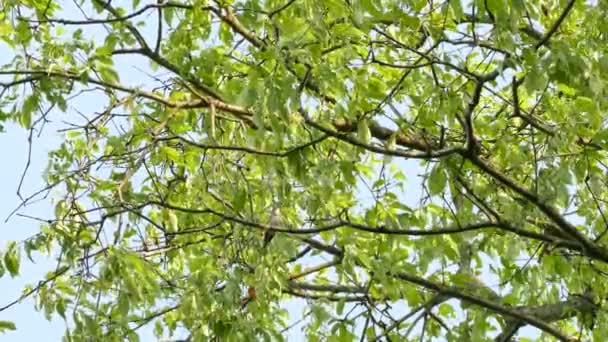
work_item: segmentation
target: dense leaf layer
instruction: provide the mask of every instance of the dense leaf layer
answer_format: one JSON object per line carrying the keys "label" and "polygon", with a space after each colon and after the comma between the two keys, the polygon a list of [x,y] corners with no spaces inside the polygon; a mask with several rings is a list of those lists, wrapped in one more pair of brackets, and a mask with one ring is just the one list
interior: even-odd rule
{"label": "dense leaf layer", "polygon": [[[445,339],[451,341],[509,341],[526,324],[546,336],[563,340],[608,337],[608,316],[603,309],[608,258],[606,206],[608,130],[606,112],[608,5],[602,1],[460,1],[393,0],[141,1],[30,1],[3,1],[0,35],[13,52],[13,60],[0,69],[2,89],[0,121],[14,121],[35,134],[50,120],[65,122],[63,143],[50,154],[43,191],[26,198],[24,204],[53,189],[56,211],[36,236],[4,250],[0,275],[19,276],[20,257],[35,252],[59,255],[57,268],[23,296],[35,295],[38,310],[67,319],[70,341],[138,339],[140,328],[150,326],[159,338],[186,336],[188,340],[281,340],[294,335],[314,341]],[[11,322],[1,321],[0,330],[15,329]]]}

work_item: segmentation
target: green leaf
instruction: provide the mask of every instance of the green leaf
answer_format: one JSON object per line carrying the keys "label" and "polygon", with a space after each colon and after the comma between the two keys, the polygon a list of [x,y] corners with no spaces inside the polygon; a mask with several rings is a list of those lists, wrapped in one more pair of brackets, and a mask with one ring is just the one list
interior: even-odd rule
{"label": "green leaf", "polygon": [[34,94],[27,97],[24,102],[22,108],[21,114],[19,118],[19,122],[23,127],[28,129],[31,127],[31,123],[32,113],[38,109],[39,103],[39,94]]}
{"label": "green leaf", "polygon": [[128,295],[124,293],[121,293],[118,297],[118,306],[120,313],[124,316],[125,316],[129,313],[130,307],[130,303]]}
{"label": "green leaf", "polygon": [[441,316],[448,317],[455,317],[455,314],[454,310],[451,305],[450,305],[446,303],[443,303],[439,305],[439,312]]}
{"label": "green leaf", "polygon": [[341,316],[344,310],[345,302],[344,300],[339,300],[336,307],[336,313]]}
{"label": "green leaf", "polygon": [[454,14],[455,18],[458,18],[456,19],[463,17],[464,12],[462,7],[461,0],[449,0],[449,4]]}
{"label": "green leaf", "polygon": [[98,64],[96,69],[99,74],[102,81],[111,84],[115,84],[119,82],[119,75],[114,69],[112,66],[104,64]]}
{"label": "green leaf", "polygon": [[436,195],[443,192],[446,186],[447,182],[447,175],[441,164],[436,164],[430,174],[428,181],[428,185],[429,191],[431,195]]}
{"label": "green leaf", "polygon": [[171,212],[168,213],[169,223],[169,232],[176,232],[179,230],[179,226],[178,219],[175,213],[171,211]]}
{"label": "green leaf", "polygon": [[11,277],[15,277],[19,275],[19,264],[20,264],[18,251],[17,246],[15,242],[10,242],[7,250],[4,255],[4,263]]}
{"label": "green leaf", "polygon": [[371,139],[371,132],[366,119],[363,119],[358,122],[358,136],[361,141],[365,144],[369,144]]}
{"label": "green leaf", "polygon": [[163,9],[162,13],[163,13],[164,20],[165,20],[167,24],[171,25],[175,16],[175,9],[172,7],[168,7],[164,9]]}
{"label": "green leaf", "polygon": [[381,14],[381,8],[376,1],[370,0],[362,0],[358,1],[363,9],[368,12],[372,15],[376,16]]}
{"label": "green leaf", "polygon": [[56,310],[59,315],[63,318],[65,319],[66,318],[65,313],[66,308],[65,307],[65,301],[61,298],[57,300],[56,306]]}
{"label": "green leaf", "polygon": [[573,88],[566,85],[562,83],[558,83],[557,88],[566,95],[571,96],[577,95],[576,94],[577,90]]}
{"label": "green leaf", "polygon": [[127,336],[129,342],[139,342],[140,340],[139,336],[136,331],[130,330]]}
{"label": "green leaf", "polygon": [[16,330],[16,326],[13,322],[9,321],[0,320],[0,333],[3,333],[10,329],[12,331]]}
{"label": "green leaf", "polygon": [[578,110],[588,112],[594,112],[596,108],[593,100],[590,98],[582,96],[578,96],[575,100],[575,105]]}
{"label": "green leaf", "polygon": [[524,85],[529,93],[533,93],[540,90],[544,89],[548,81],[546,71],[542,70],[538,67],[533,67],[530,71],[526,76],[524,81]]}

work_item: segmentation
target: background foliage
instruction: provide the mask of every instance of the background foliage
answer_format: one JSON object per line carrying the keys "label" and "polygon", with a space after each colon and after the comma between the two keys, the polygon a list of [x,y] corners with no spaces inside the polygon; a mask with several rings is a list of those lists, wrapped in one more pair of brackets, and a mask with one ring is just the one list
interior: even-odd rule
{"label": "background foliage", "polygon": [[[283,340],[294,329],[311,341],[392,340],[509,341],[527,324],[545,340],[599,340],[608,335],[606,310],[608,254],[606,209],[608,132],[606,110],[608,6],[605,1],[433,0],[102,1],[2,0],[0,38],[14,51],[12,62],[1,67],[0,123],[14,120],[30,132],[31,144],[49,121],[63,122],[64,143],[49,154],[43,190],[24,197],[22,205],[48,194],[55,202],[55,217],[44,218],[37,236],[7,245],[3,251],[0,275],[18,277],[20,263],[38,253],[56,258],[57,266],[39,283],[25,289],[23,297],[36,296],[36,308],[68,322],[67,341],[136,341],[140,327],[151,326],[158,337],[199,341]],[[80,110],[82,98],[100,105],[94,113]],[[1,321],[0,330],[14,329],[12,322]],[[290,318],[285,307],[299,307]]]}

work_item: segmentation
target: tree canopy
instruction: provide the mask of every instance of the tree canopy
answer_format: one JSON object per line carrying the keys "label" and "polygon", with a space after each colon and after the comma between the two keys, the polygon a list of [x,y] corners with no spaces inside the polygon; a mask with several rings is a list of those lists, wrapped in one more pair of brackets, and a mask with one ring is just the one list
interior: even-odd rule
{"label": "tree canopy", "polygon": [[[16,122],[29,132],[33,145],[48,122],[61,123],[62,144],[50,152],[41,191],[25,195],[17,211],[27,211],[24,205],[41,197],[54,202],[54,217],[45,217],[36,236],[3,247],[0,275],[18,277],[21,263],[41,257],[57,261],[46,277],[25,290],[22,298],[35,296],[37,310],[68,323],[65,341],[138,341],[141,329],[152,329],[159,339],[198,341],[284,340],[291,336],[312,341],[410,341],[512,341],[518,336],[549,341],[602,340],[608,336],[608,278],[608,153],[607,93],[608,69],[608,1],[562,0],[217,0],[104,1],[2,0],[1,43],[11,51],[11,62],[0,67],[0,123]],[[0,321],[0,330],[15,329],[11,321]],[[18,302],[6,301],[0,309],[5,312]]]}

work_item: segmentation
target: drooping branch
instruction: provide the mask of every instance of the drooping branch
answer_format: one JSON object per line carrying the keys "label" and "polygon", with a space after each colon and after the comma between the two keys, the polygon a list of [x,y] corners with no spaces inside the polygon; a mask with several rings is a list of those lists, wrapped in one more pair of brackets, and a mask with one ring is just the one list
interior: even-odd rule
{"label": "drooping branch", "polygon": [[536,50],[537,49],[546,44],[551,38],[568,15],[572,9],[576,1],[577,0],[570,0],[566,5],[566,6],[556,21],[542,37],[535,45]]}

